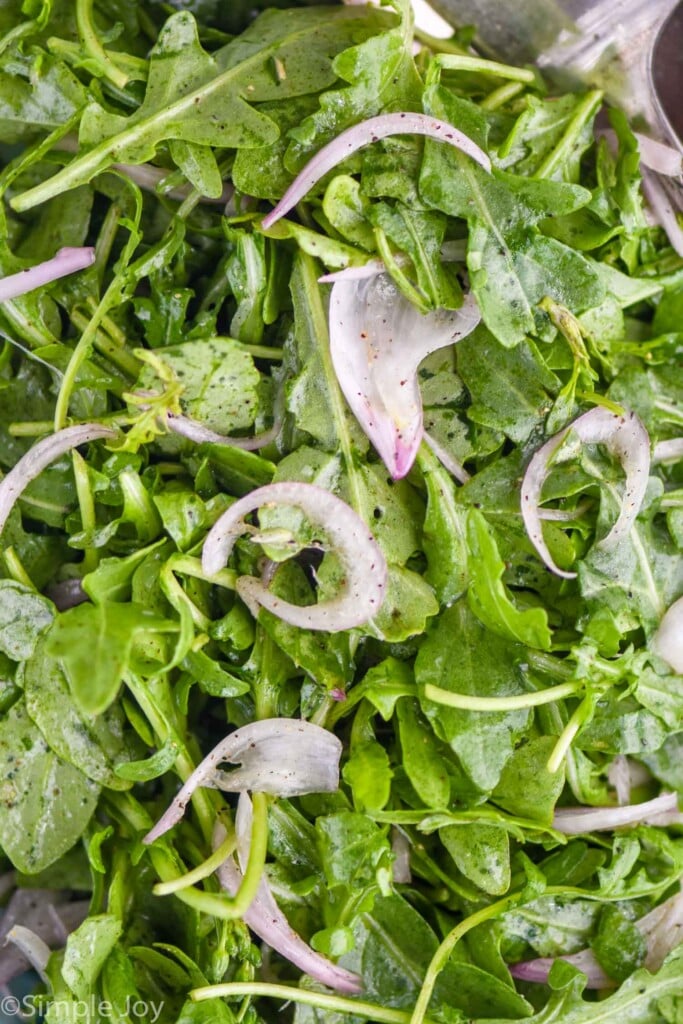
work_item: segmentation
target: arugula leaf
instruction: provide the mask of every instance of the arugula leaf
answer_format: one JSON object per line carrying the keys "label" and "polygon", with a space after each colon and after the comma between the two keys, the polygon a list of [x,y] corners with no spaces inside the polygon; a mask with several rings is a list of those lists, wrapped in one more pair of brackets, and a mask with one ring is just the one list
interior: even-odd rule
{"label": "arugula leaf", "polygon": [[56,861],[77,842],[92,815],[98,800],[99,786],[68,762],[58,757],[50,748],[41,733],[28,716],[22,701],[12,707],[6,717],[0,721],[0,765],[3,781],[0,802],[0,829],[2,836],[2,848],[16,868],[28,874],[39,872]]}

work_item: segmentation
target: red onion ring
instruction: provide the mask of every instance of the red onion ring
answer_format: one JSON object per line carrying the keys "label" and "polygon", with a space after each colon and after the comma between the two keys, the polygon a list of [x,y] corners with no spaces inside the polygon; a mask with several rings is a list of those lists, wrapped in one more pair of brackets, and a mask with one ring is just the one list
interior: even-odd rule
{"label": "red onion ring", "polygon": [[677,600],[665,613],[652,640],[652,647],[656,654],[660,657],[679,675],[683,675],[683,597]]}
{"label": "red onion ring", "polygon": [[263,507],[284,504],[300,509],[314,525],[322,528],[332,541],[345,573],[344,587],[335,599],[310,606],[298,606],[282,600],[268,590],[259,579],[249,576],[239,577],[236,586],[237,592],[256,618],[261,606],[285,621],[300,628],[335,632],[362,625],[377,614],[385,597],[387,566],[383,553],[364,522],[346,503],[323,488],[302,482],[279,482],[259,488],[234,503],[216,522],[205,540],[202,557],[203,571],[209,576],[216,574],[226,563],[237,538],[246,531],[244,516]]}
{"label": "red onion ring", "polygon": [[539,512],[542,487],[550,471],[551,460],[569,433],[573,432],[583,444],[604,444],[608,451],[621,462],[626,474],[626,485],[618,518],[608,535],[598,543],[604,548],[610,547],[629,532],[640,510],[647,486],[650,462],[648,433],[640,420],[632,411],[620,416],[598,405],[578,418],[544,444],[533,456],[524,475],[521,492],[521,512],[529,538],[545,565],[558,576],[569,579],[575,578],[577,574],[560,569],[554,562],[543,537]]}
{"label": "red onion ring", "polygon": [[585,806],[556,809],[553,820],[553,829],[567,835],[578,835],[598,831],[609,831],[623,826],[649,823],[666,815],[677,822],[683,818],[678,809],[678,799],[675,793],[666,792],[651,800],[642,803],[615,807],[589,807]]}
{"label": "red onion ring", "polygon": [[65,428],[39,441],[22,457],[0,483],[0,535],[3,530],[14,505],[30,482],[39,476],[43,470],[62,455],[79,446],[99,439],[116,437],[116,431],[97,423],[89,423]]}

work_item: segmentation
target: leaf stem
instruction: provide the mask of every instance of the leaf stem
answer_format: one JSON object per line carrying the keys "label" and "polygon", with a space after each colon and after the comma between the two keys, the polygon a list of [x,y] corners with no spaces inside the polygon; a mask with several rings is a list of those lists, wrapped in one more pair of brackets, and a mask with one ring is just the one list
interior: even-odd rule
{"label": "leaf stem", "polygon": [[37,593],[37,588],[31,579],[14,547],[11,545],[3,550],[3,557],[7,570],[12,578],[17,582],[22,584]]}
{"label": "leaf stem", "polygon": [[524,83],[516,81],[508,81],[490,92],[480,103],[481,108],[488,111],[493,111],[498,109],[517,96],[524,91],[525,87]]}
{"label": "leaf stem", "polygon": [[590,90],[578,105],[565,130],[561,139],[554,149],[550,152],[532,177],[536,179],[549,178],[562,164],[569,155],[586,123],[591,119],[602,102],[603,94],[600,90]]}
{"label": "leaf stem", "polygon": [[536,72],[528,68],[517,67],[466,54],[439,54],[435,59],[443,71],[466,71],[487,74],[517,82],[531,84],[536,81]]}
{"label": "leaf stem", "polygon": [[[81,528],[84,533],[92,535],[96,527],[96,516],[94,499],[90,483],[87,464],[83,458],[77,450],[73,450],[72,455],[73,470],[81,519]],[[98,552],[91,544],[84,549],[82,568],[84,574],[94,571],[99,563]]]}
{"label": "leaf stem", "polygon": [[551,753],[547,763],[548,772],[554,774],[559,770],[574,739],[582,726],[591,715],[597,696],[589,693],[574,711],[557,741]]}
{"label": "leaf stem", "polygon": [[213,874],[226,858],[233,854],[236,844],[235,831],[231,831],[211,855],[195,868],[176,878],[156,884],[151,891],[157,896],[163,896],[178,893],[178,891],[194,885]]}
{"label": "leaf stem", "polygon": [[128,83],[130,77],[117,67],[103,47],[96,32],[93,22],[93,0],[76,0],[76,20],[80,39],[84,48],[91,58],[100,65],[103,75],[119,89],[124,89]]}
{"label": "leaf stem", "polygon": [[453,950],[462,937],[468,932],[480,924],[503,913],[519,903],[521,893],[517,892],[493,903],[470,915],[453,928],[443,940],[434,954],[426,972],[423,984],[410,1019],[410,1024],[426,1024],[426,1013],[438,977],[448,961]]}
{"label": "leaf stem", "polygon": [[[409,1024],[410,1016],[407,1012],[379,1006],[369,1002],[284,985],[260,982],[233,982],[197,988],[190,992],[190,997],[195,1001],[234,996],[270,997],[285,1002],[291,1001],[331,1012],[346,1013],[381,1024]],[[425,1017],[424,1024],[431,1024]]]}
{"label": "leaf stem", "polygon": [[453,693],[431,684],[425,686],[425,697],[435,703],[464,710],[479,711],[500,712],[535,707],[571,696],[582,690],[585,684],[581,679],[576,681],[563,683],[547,689],[528,693],[503,697],[479,697],[467,694]]}

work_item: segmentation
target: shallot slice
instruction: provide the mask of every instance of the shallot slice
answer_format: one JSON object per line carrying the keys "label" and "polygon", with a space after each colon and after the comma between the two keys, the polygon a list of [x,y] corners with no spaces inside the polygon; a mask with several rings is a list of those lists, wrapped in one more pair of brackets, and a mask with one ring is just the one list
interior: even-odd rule
{"label": "shallot slice", "polygon": [[58,279],[89,267],[95,260],[95,250],[91,247],[64,247],[59,250],[54,257],[27,269],[0,279],[0,302],[10,300],[42,287]]}
{"label": "shallot slice", "polygon": [[635,413],[629,412],[620,415],[598,405],[579,417],[543,445],[531,459],[523,479],[521,493],[521,514],[530,539],[546,566],[557,575],[567,579],[575,578],[577,574],[560,569],[554,562],[543,537],[539,509],[542,487],[550,471],[553,458],[570,431],[584,444],[603,444],[612,455],[620,461],[626,475],[625,489],[618,518],[607,536],[599,542],[602,548],[612,547],[624,536],[628,534],[640,510],[647,487],[650,463],[649,438],[646,429]]}
{"label": "shallot slice", "polygon": [[394,479],[404,478],[412,466],[423,437],[423,415],[417,373],[420,362],[437,349],[456,343],[473,330],[482,316],[473,296],[469,294],[458,310],[439,309],[423,314],[400,292],[388,275],[382,274],[365,280],[337,281],[333,286],[330,301],[330,352],[338,382],[351,409]]}
{"label": "shallot slice", "polygon": [[679,437],[662,441],[655,444],[652,457],[652,461],[656,464],[665,463],[672,463],[683,459],[683,437]]}
{"label": "shallot slice", "polygon": [[173,413],[166,413],[166,424],[171,431],[197,444],[209,443],[227,445],[249,451],[254,451],[264,447],[275,440],[281,430],[282,424],[278,419],[268,430],[250,437],[237,437],[220,434],[205,426],[197,421],[183,415],[177,415]]}
{"label": "shallot slice", "polygon": [[376,116],[350,127],[325,146],[307,163],[272,211],[263,218],[262,227],[266,230],[287,213],[309,192],[320,179],[342,161],[364,146],[390,136],[416,134],[447,143],[469,156],[488,171],[492,170],[490,158],[473,140],[446,122],[422,113],[398,112]]}
{"label": "shallot slice", "polygon": [[[335,990],[352,994],[361,991],[361,980],[356,974],[336,965],[310,947],[292,928],[276,901],[264,873],[261,879],[255,898],[244,915],[244,920],[251,930],[270,947],[313,979]],[[239,799],[236,825],[239,865],[231,855],[216,872],[222,888],[233,896],[238,892],[243,879],[243,869],[248,861],[251,829],[251,802],[246,794],[242,794]],[[214,837],[214,847],[218,847],[225,837],[223,827],[217,824]]]}
{"label": "shallot slice", "polygon": [[533,983],[543,984],[547,982],[549,973],[556,960],[560,959],[569,963],[585,974],[587,980],[586,987],[590,989],[603,989],[616,987],[616,983],[603,969],[598,962],[592,950],[585,949],[575,953],[563,955],[556,958],[550,957],[539,957],[531,960],[518,963],[510,966],[510,973],[516,979]]}
{"label": "shallot slice", "polygon": [[[342,748],[340,740],[330,732],[308,721],[282,718],[270,718],[248,724],[232,732],[209,753],[189,777],[161,818],[144,838],[145,843],[152,843],[180,820],[195,790],[200,787],[217,788],[227,792],[254,791],[289,797],[316,792],[335,792],[339,784],[339,764]],[[218,765],[227,762],[242,766],[229,773],[221,770]]]}
{"label": "shallot slice", "polygon": [[202,557],[203,570],[208,577],[215,574],[226,564],[237,537],[248,531],[243,518],[256,509],[284,504],[300,509],[312,524],[324,531],[330,539],[344,571],[344,582],[339,594],[331,600],[308,606],[298,606],[279,598],[265,587],[260,579],[249,576],[239,577],[236,586],[237,592],[256,618],[260,605],[284,621],[304,629],[338,631],[360,626],[375,616],[381,607],[386,591],[387,567],[383,553],[364,522],[345,502],[321,487],[301,482],[279,482],[256,489],[233,504],[215,523],[205,540]]}
{"label": "shallot slice", "polygon": [[679,177],[683,172],[683,160],[680,149],[667,145],[641,133],[635,132],[635,137],[638,142],[641,162],[648,168],[660,174],[671,177]]}
{"label": "shallot slice", "polygon": [[68,451],[95,440],[116,437],[116,432],[110,428],[97,423],[89,423],[65,428],[37,442],[15,465],[0,483],[0,535],[3,530],[14,505],[30,482],[37,478],[44,469]]}
{"label": "shallot slice", "polygon": [[637,804],[614,807],[569,807],[556,809],[553,820],[553,829],[567,835],[576,835],[599,831],[610,831],[619,827],[656,822],[661,823],[663,819],[677,823],[683,820],[683,815],[679,812],[677,794],[667,792],[654,799]]}
{"label": "shallot slice", "polygon": [[683,597],[677,600],[665,613],[652,640],[652,647],[656,654],[669,664],[675,673],[683,675]]}

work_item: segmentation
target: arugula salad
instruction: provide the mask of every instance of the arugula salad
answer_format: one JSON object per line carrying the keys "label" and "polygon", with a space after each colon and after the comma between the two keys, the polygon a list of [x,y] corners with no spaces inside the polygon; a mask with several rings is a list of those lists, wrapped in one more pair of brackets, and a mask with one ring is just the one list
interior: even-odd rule
{"label": "arugula salad", "polygon": [[[483,59],[468,25],[439,41],[414,28],[409,0],[379,6],[207,0],[4,0],[0,5],[0,872],[0,1009],[57,1024],[254,1024],[282,1019],[298,1024],[524,1022],[671,1024],[683,1020],[683,560],[683,234],[662,190],[662,175],[680,173],[680,155],[641,135],[594,89],[558,94],[536,71]],[[14,978],[35,971],[30,997],[13,996]]]}

